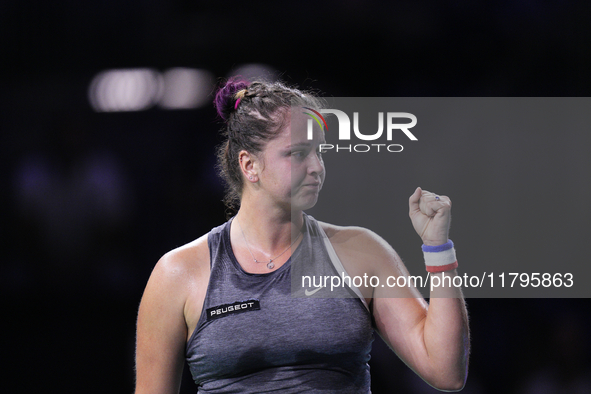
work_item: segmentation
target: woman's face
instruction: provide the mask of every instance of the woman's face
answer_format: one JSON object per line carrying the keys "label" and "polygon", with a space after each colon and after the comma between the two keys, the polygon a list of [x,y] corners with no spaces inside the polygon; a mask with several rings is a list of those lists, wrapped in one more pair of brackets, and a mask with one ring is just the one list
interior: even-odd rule
{"label": "woman's face", "polygon": [[308,140],[307,125],[308,116],[294,110],[290,120],[275,139],[268,142],[263,152],[264,168],[260,175],[260,185],[268,191],[273,198],[280,202],[291,204],[291,211],[304,210],[313,207],[316,203],[325,178],[325,169],[320,150],[320,144],[325,143],[323,130],[316,124],[314,124],[312,140]]}

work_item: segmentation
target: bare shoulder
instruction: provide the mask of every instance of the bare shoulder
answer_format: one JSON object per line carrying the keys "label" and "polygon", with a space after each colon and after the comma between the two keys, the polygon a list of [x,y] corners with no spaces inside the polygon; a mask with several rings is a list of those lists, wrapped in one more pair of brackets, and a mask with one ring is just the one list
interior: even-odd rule
{"label": "bare shoulder", "polygon": [[376,233],[364,227],[352,226],[339,226],[323,222],[319,222],[321,227],[327,235],[337,254],[341,260],[350,260],[350,262],[369,261],[373,261],[373,267],[380,272],[387,268],[389,270],[393,269],[405,271],[404,265],[395,250],[389,243]]}
{"label": "bare shoulder", "polygon": [[318,222],[330,240],[332,244],[347,248],[358,248],[363,250],[367,249],[368,250],[388,252],[394,252],[394,249],[380,236],[367,228],[355,226],[339,226],[323,222]]}
{"label": "bare shoulder", "polygon": [[190,328],[195,325],[200,313],[209,277],[209,251],[206,234],[194,241],[170,251],[160,258],[153,270],[145,289],[140,306],[138,321],[150,321],[154,322],[161,321],[165,325],[170,325],[168,331],[182,330],[186,333],[187,327]]}
{"label": "bare shoulder", "polygon": [[195,292],[195,288],[199,288],[206,284],[209,276],[209,253],[206,234],[198,239],[180,247],[174,249],[162,256],[156,264],[151,274],[144,293],[144,298],[152,296],[163,302],[168,302],[168,306],[177,305],[177,307],[183,308],[187,299]]}
{"label": "bare shoulder", "polygon": [[189,279],[193,278],[209,271],[210,258],[209,257],[209,250],[207,242],[208,234],[205,234],[196,240],[174,249],[165,254],[158,262],[155,267],[154,271],[167,276],[174,277]]}

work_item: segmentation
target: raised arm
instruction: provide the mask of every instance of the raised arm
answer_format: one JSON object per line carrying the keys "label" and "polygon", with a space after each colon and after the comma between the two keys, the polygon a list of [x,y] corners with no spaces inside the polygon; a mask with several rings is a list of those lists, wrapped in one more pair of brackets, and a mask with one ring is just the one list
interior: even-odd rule
{"label": "raised arm", "polygon": [[163,257],[154,268],[143,295],[139,309],[137,326],[136,361],[136,387],[135,394],[178,394],[184,365],[185,345],[187,337],[187,327],[184,315],[185,304],[189,293],[187,270],[183,263],[173,251]]}
{"label": "raised arm", "polygon": [[[456,391],[463,389],[467,376],[469,348],[469,329],[467,313],[461,289],[453,287],[447,288],[436,288],[431,293],[429,305],[420,295],[416,289],[406,289],[407,297],[401,297],[399,292],[395,297],[382,288],[375,288],[373,303],[373,311],[378,332],[403,361],[432,386],[441,390]],[[409,200],[410,215],[414,228],[421,237],[425,245],[435,246],[445,244],[448,240],[448,234],[451,215],[451,201],[446,197],[423,191],[418,187]],[[382,256],[378,268],[382,277],[408,275],[406,268],[394,250],[380,242],[376,242]],[[456,269],[444,272],[448,276],[456,276]],[[444,273],[431,273],[431,276],[440,276]]]}

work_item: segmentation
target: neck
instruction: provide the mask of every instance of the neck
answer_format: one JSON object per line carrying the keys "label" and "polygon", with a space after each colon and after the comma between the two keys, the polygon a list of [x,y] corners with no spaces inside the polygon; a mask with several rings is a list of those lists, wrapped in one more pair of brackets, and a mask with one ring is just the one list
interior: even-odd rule
{"label": "neck", "polygon": [[[244,233],[251,251],[273,256],[282,251],[291,244],[300,235],[303,224],[303,216],[302,211],[298,211],[292,212],[288,209],[282,209],[279,207],[273,207],[260,201],[255,201],[248,197],[244,196],[239,210],[234,220],[239,222],[239,224]],[[239,226],[232,226],[233,239],[238,240],[242,238]]]}

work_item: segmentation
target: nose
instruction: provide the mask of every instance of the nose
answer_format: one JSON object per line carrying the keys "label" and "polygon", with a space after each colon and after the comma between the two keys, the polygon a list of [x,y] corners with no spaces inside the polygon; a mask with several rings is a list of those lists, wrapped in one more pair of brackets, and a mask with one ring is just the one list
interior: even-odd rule
{"label": "nose", "polygon": [[322,158],[317,154],[311,154],[310,157],[310,161],[308,167],[308,171],[310,174],[319,176],[323,174],[324,172],[324,164]]}

